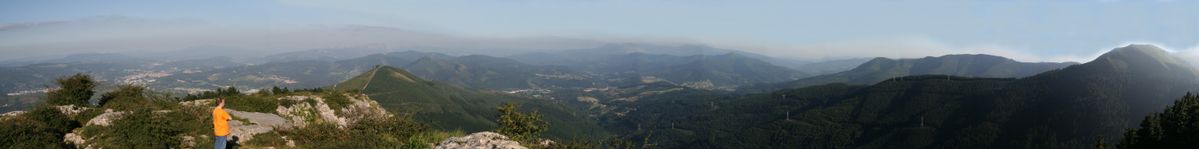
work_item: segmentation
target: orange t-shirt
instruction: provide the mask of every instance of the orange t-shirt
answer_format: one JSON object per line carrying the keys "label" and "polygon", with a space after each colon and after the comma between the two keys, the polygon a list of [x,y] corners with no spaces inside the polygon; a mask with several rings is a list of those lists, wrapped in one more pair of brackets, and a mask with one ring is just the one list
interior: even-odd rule
{"label": "orange t-shirt", "polygon": [[226,122],[232,118],[222,109],[224,108],[215,108],[212,113],[213,117],[215,136],[227,136],[229,133],[229,129],[228,122]]}

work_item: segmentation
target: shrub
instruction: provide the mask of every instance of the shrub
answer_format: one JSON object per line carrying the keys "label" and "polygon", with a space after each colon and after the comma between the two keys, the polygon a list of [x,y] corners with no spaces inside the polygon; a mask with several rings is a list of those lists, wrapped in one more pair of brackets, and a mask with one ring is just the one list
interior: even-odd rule
{"label": "shrub", "polygon": [[387,148],[425,148],[420,144],[412,144],[412,139],[414,135],[419,134],[425,131],[426,127],[419,123],[414,122],[410,118],[382,117],[368,118],[354,123],[345,128],[338,128],[335,124],[325,123],[319,123],[311,124],[306,127],[289,130],[280,131],[279,133],[294,139],[300,148],[378,148],[382,147]]}
{"label": "shrub", "polygon": [[88,136],[95,137],[91,142],[95,146],[102,148],[167,148],[180,146],[181,142],[179,135],[185,130],[179,126],[184,122],[172,120],[168,114],[160,115],[148,109],[139,109],[125,114],[120,119],[116,120],[110,125],[102,129],[88,129],[84,131],[99,131],[97,132],[87,132]]}
{"label": "shrub", "polygon": [[547,131],[549,128],[548,122],[544,121],[541,115],[538,111],[534,111],[527,114],[518,112],[515,104],[511,103],[507,103],[497,107],[500,114],[497,120],[500,126],[497,131],[500,133],[513,138],[513,139],[526,144],[535,143],[540,136],[540,133]]}
{"label": "shrub", "polygon": [[47,103],[54,105],[89,105],[89,100],[94,94],[94,88],[96,87],[96,83],[91,76],[82,74],[76,74],[71,76],[58,78],[56,81],[61,88],[59,89],[48,92]]}
{"label": "shrub", "polygon": [[79,123],[71,120],[66,116],[62,114],[57,110],[52,107],[46,106],[40,106],[29,112],[0,122],[0,146],[11,148],[68,148],[73,146],[63,143],[63,136],[71,130],[79,126]]}
{"label": "shrub", "polygon": [[275,109],[280,105],[278,101],[269,97],[255,96],[233,96],[231,97],[226,97],[225,107],[229,109],[233,109],[243,111],[253,112],[270,113],[275,113]]}
{"label": "shrub", "polygon": [[[323,97],[325,99],[324,101],[331,109],[338,110],[352,104],[352,101],[351,101],[342,93],[338,91],[331,91],[326,93]],[[340,111],[335,111],[339,114],[341,114]]]}
{"label": "shrub", "polygon": [[167,101],[172,98],[167,97],[151,96],[151,92],[142,86],[132,85],[120,85],[116,90],[102,94],[98,103],[100,107],[113,109],[120,111],[129,111],[146,108],[146,109],[157,110],[175,109],[179,106],[175,101]]}

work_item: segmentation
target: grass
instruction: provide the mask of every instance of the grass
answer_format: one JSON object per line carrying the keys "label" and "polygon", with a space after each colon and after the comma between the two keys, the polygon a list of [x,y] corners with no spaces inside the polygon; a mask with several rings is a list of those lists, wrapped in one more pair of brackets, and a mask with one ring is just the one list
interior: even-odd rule
{"label": "grass", "polygon": [[260,134],[255,135],[253,139],[245,141],[244,145],[253,147],[257,146],[258,147],[286,147],[287,141],[282,138],[285,137],[277,132],[270,132],[266,133]]}

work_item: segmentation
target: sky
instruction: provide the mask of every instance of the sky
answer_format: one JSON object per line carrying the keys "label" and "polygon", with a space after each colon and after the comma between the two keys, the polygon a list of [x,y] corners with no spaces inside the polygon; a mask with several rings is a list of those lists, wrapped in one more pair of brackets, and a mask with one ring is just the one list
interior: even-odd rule
{"label": "sky", "polygon": [[623,0],[523,0],[501,1],[483,0],[393,1],[261,1],[257,0],[175,1],[93,1],[11,0],[0,2],[0,53],[0,60],[86,52],[111,52],[184,50],[198,46],[221,46],[264,51],[285,51],[370,45],[388,47],[434,47],[446,49],[472,49],[478,53],[505,53],[582,48],[610,42],[635,42],[677,44],[701,44],[779,57],[812,60],[861,57],[909,58],[950,54],[993,54],[1024,61],[1066,61],[1085,62],[1110,49],[1132,43],[1155,44],[1177,53],[1199,56],[1199,1],[1175,0],[1124,1],[1118,0],[1064,1],[934,1],[912,0],[877,1],[823,1]]}

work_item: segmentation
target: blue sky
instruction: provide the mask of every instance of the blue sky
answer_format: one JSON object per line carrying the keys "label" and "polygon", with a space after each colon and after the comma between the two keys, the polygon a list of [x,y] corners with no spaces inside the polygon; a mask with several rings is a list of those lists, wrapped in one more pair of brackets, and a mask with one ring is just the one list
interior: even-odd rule
{"label": "blue sky", "polygon": [[[626,42],[669,42],[700,43],[784,57],[811,59],[846,57],[916,57],[960,53],[982,53],[1006,56],[1025,61],[1086,61],[1108,49],[1130,43],[1151,43],[1181,52],[1199,48],[1199,1],[847,1],[823,2],[795,1],[685,1],[679,0],[645,1],[622,0],[510,1],[471,1],[459,0],[437,1],[72,1],[35,0],[0,2],[0,22],[10,27],[0,31],[0,40],[13,39],[12,43],[0,41],[0,50],[36,49],[41,45],[47,49],[70,52],[89,45],[78,42],[104,39],[167,36],[177,39],[200,38],[189,35],[219,30],[225,34],[240,34],[236,31],[281,30],[305,30],[312,26],[356,25],[385,27],[417,32],[472,38],[497,39],[539,37],[556,37]],[[35,24],[47,22],[88,22],[79,19],[117,16],[142,23],[108,23],[126,27],[99,27],[84,25],[18,32],[29,28],[12,28],[17,24]],[[106,37],[102,35],[74,37],[79,34],[108,33],[94,30],[120,30],[121,34],[135,35]],[[194,32],[162,33],[171,31],[143,30],[147,26],[188,26],[184,27],[162,27],[163,30],[183,28]],[[197,43],[180,42],[172,46],[156,46],[164,48],[184,47]],[[81,45],[65,48],[62,43]],[[323,45],[307,45],[317,49]],[[22,39],[17,36],[37,36]]]}

